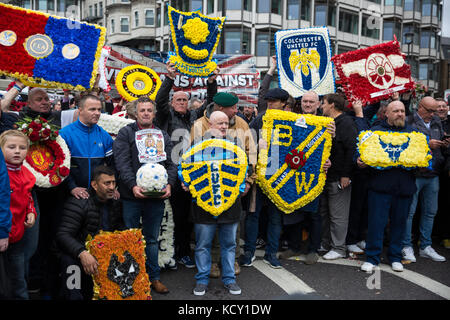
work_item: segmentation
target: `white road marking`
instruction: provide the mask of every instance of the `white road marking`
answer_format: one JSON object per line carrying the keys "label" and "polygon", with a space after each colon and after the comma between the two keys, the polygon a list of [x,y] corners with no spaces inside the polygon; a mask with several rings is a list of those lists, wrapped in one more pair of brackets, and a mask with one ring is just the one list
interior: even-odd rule
{"label": "white road marking", "polygon": [[283,268],[279,269],[275,269],[271,267],[267,264],[261,260],[256,260],[252,263],[254,267],[263,274],[276,284],[288,294],[291,295],[301,293],[305,294],[315,292],[315,290],[310,287],[296,276],[290,272]]}

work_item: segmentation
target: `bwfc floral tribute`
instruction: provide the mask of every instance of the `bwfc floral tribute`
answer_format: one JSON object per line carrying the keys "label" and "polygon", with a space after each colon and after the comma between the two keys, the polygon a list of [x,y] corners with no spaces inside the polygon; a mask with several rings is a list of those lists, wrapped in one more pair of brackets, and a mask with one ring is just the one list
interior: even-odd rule
{"label": "bwfc floral tribute", "polygon": [[198,206],[215,216],[219,216],[223,212],[227,210],[234,204],[240,193],[245,190],[245,180],[247,172],[248,162],[247,157],[244,151],[232,142],[221,139],[207,139],[195,145],[183,154],[179,168],[179,176],[183,183],[189,186],[189,189]]}
{"label": "bwfc floral tribute", "polygon": [[116,89],[122,97],[128,101],[133,101],[142,96],[146,96],[153,100],[155,100],[158,91],[161,85],[161,80],[155,71],[143,65],[134,65],[123,68],[116,77]]}
{"label": "bwfc floral tribute", "polygon": [[406,169],[411,169],[419,167],[426,167],[431,169],[431,161],[432,157],[430,149],[428,145],[427,137],[423,134],[418,132],[406,133],[377,131],[363,131],[359,134],[357,146],[362,161],[366,164],[377,169],[386,169],[394,167],[402,167]]}
{"label": "bwfc floral tribute", "polygon": [[27,117],[16,123],[17,128],[29,137],[31,144],[25,160],[24,164],[36,178],[36,185],[40,187],[47,188],[59,185],[70,173],[70,152],[66,143],[59,133],[56,127],[48,123],[46,119],[39,117],[33,120]]}
{"label": "bwfc floral tribute", "polygon": [[321,95],[335,92],[335,86],[333,68],[331,60],[331,46],[327,27],[317,27],[311,28],[287,30],[282,30],[275,33],[276,53],[280,87],[289,92],[289,94],[295,98],[301,97],[306,92],[312,90]]}
{"label": "bwfc floral tribute", "polygon": [[211,18],[204,15],[199,12],[185,12],[179,11],[168,5],[168,13],[172,40],[175,49],[175,53],[171,52],[169,59],[181,73],[191,76],[207,77],[215,70],[217,66],[216,62],[212,61],[212,57],[219,42],[221,32],[226,18],[225,17]]}
{"label": "bwfc floral tribute", "polygon": [[123,231],[107,232],[102,231],[93,238],[89,236],[86,242],[86,249],[95,257],[99,264],[97,274],[93,275],[94,285],[94,300],[151,300],[150,291],[150,282],[145,267],[145,241],[140,229],[131,229]]}
{"label": "bwfc floral tribute", "polygon": [[403,53],[400,52],[400,43],[396,40],[380,44],[366,48],[337,55],[332,58],[341,82],[344,91],[349,101],[352,102],[359,100],[364,104],[369,103],[373,103],[387,98],[395,92],[402,93],[414,88],[414,83],[411,77],[411,73],[410,66],[406,64]]}
{"label": "bwfc floral tribute", "polygon": [[105,41],[106,29],[100,26],[71,20],[64,18],[0,3],[0,73],[20,80],[28,86],[54,88],[63,88],[82,91],[93,88],[97,76],[102,48]]}
{"label": "bwfc floral tribute", "polygon": [[332,122],[332,118],[310,115],[304,115],[278,110],[268,110],[263,117],[262,139],[267,142],[267,148],[261,148],[258,159],[257,168],[257,182],[261,189],[280,210],[288,214],[306,205],[312,201],[322,192],[326,179],[326,175],[322,168],[325,162],[329,158],[331,147],[331,136],[326,130],[328,124]]}

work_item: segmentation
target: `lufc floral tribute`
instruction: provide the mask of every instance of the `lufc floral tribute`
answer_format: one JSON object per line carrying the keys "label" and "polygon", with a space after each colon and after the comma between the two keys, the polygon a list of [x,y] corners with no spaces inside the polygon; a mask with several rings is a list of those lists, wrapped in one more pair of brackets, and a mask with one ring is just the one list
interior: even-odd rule
{"label": "lufc floral tribute", "polygon": [[29,137],[31,144],[25,160],[24,164],[36,178],[36,185],[40,187],[47,188],[53,187],[58,185],[70,174],[70,152],[66,143],[60,136],[56,127],[47,122],[47,120],[41,117],[34,119],[27,117],[16,123],[17,128]]}
{"label": "lufc floral tribute", "polygon": [[404,133],[396,132],[374,131],[363,131],[359,134],[357,146],[362,161],[366,164],[377,169],[386,169],[394,167],[402,167],[406,169],[413,169],[419,167],[431,168],[431,161],[432,157],[426,136],[419,132]]}
{"label": "lufc floral tribute", "polygon": [[229,141],[221,139],[207,139],[191,147],[182,157],[178,174],[182,182],[190,187],[189,189],[198,206],[213,215],[218,216],[229,208],[234,204],[238,197],[245,189],[245,180],[247,172],[248,162],[246,154],[240,147]]}
{"label": "lufc floral tribute", "polygon": [[94,285],[94,300],[151,300],[150,289],[150,282],[145,267],[145,241],[140,229],[129,229],[124,231],[106,232],[102,231],[93,238],[90,235],[86,241],[86,249],[95,257],[99,264],[98,269],[98,273],[93,275]]}
{"label": "lufc floral tribute", "polygon": [[100,26],[72,20],[22,8],[0,3],[0,73],[20,80],[26,85],[34,87],[61,88],[82,91],[93,88],[98,74],[99,62],[106,35],[106,29]]}
{"label": "lufc floral tribute", "polygon": [[168,182],[168,175],[166,169],[162,165],[155,163],[147,163],[139,168],[136,174],[136,181],[137,185],[145,190],[145,194],[150,196],[154,194],[155,196],[163,194],[162,190],[167,186]]}
{"label": "lufc floral tribute", "polygon": [[405,56],[400,50],[400,43],[396,40],[380,44],[366,48],[337,55],[332,58],[341,82],[344,91],[349,101],[354,102],[358,100],[365,104],[370,104],[390,97],[395,92],[402,93],[410,90],[414,88],[414,82],[411,77],[411,70],[404,60]]}
{"label": "lufc floral tribute", "polygon": [[158,91],[161,85],[161,80],[157,73],[152,69],[142,65],[132,65],[122,69],[116,77],[116,88],[119,94],[127,101],[133,101],[142,96],[146,96],[153,100],[155,100]]}
{"label": "lufc floral tribute", "polygon": [[275,32],[276,53],[279,78],[279,86],[290,93],[289,94],[295,98],[301,97],[306,92],[312,90],[318,94],[323,95],[335,92],[335,85],[333,69],[333,65],[331,61],[331,46],[328,29],[325,27],[310,28],[285,30]]}
{"label": "lufc floral tribute", "polygon": [[216,62],[212,61],[212,57],[219,42],[221,32],[226,18],[225,17],[211,18],[198,12],[185,12],[179,11],[168,5],[168,11],[171,36],[175,51],[169,53],[169,61],[175,64],[176,68],[182,73],[188,76],[195,77],[193,76],[205,77],[209,76],[217,67]]}
{"label": "lufc floral tribute", "polygon": [[325,162],[330,155],[332,137],[327,130],[327,125],[333,122],[332,118],[310,115],[304,115],[278,110],[268,110],[263,117],[262,139],[267,142],[267,148],[261,148],[258,159],[257,168],[257,182],[261,189],[280,210],[288,214],[306,205],[315,199],[322,191],[325,184],[326,175],[322,168]]}

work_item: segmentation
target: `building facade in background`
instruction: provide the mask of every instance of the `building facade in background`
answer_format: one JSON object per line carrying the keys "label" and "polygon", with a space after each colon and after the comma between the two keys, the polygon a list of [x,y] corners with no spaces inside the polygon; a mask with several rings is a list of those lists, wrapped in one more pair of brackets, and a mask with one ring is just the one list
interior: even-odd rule
{"label": "building facade in background", "polygon": [[172,49],[167,14],[167,4],[183,11],[200,10],[203,14],[211,16],[227,16],[227,21],[216,53],[235,54],[251,54],[255,56],[258,70],[263,73],[269,68],[270,56],[275,54],[274,35],[277,30],[321,26],[328,26],[334,55],[392,40],[395,35],[402,44],[402,48],[412,69],[413,77],[425,85],[436,95],[442,90],[439,86],[441,67],[440,35],[442,26],[442,4],[440,0],[278,0],[76,0],[69,1],[58,0],[17,0],[8,2],[21,6],[63,16],[74,15],[76,19],[98,24],[107,28],[107,43],[145,50],[167,51]]}

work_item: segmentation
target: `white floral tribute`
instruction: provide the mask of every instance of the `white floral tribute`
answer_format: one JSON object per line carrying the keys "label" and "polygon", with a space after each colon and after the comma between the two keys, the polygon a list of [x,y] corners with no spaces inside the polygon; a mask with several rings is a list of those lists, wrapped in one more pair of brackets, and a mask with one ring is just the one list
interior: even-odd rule
{"label": "white floral tribute", "polygon": [[147,192],[159,192],[163,190],[167,186],[168,182],[168,177],[166,169],[162,165],[154,163],[149,163],[144,165],[137,171],[136,178],[137,185],[142,188]]}
{"label": "white floral tribute", "polygon": [[170,267],[174,267],[176,264],[174,257],[174,230],[173,213],[170,201],[166,199],[163,219],[161,224],[160,233],[158,240],[159,245],[158,262],[160,268]]}
{"label": "white floral tribute", "polygon": [[123,114],[117,115],[116,114],[112,115],[102,113],[99,118],[98,125],[104,129],[107,132],[114,138],[118,134],[119,130],[130,123],[132,123],[136,120],[129,119],[124,117]]}

